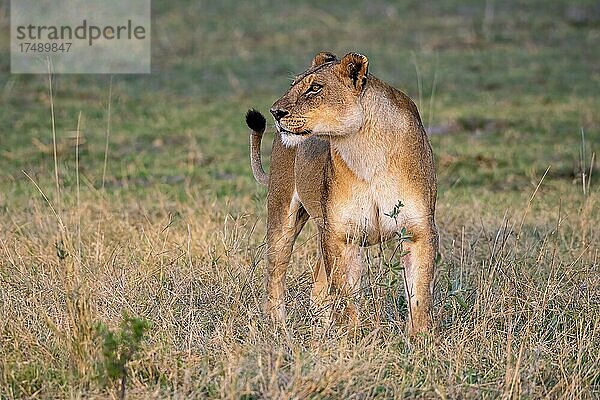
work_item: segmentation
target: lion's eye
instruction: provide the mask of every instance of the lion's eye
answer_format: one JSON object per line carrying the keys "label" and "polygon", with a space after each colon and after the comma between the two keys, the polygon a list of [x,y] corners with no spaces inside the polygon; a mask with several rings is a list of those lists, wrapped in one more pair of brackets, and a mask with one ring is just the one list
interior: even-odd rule
{"label": "lion's eye", "polygon": [[319,84],[315,83],[314,83],[312,84],[311,84],[307,91],[306,90],[305,94],[312,94],[317,93],[321,90],[323,86]]}

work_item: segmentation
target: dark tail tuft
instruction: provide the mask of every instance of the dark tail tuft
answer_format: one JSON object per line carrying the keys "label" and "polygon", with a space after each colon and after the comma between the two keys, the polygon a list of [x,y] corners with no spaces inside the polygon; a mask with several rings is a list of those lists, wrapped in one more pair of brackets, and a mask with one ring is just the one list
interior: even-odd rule
{"label": "dark tail tuft", "polygon": [[266,124],[266,120],[264,116],[258,111],[254,109],[250,109],[246,114],[246,122],[250,129],[256,132],[260,132],[262,133],[265,129]]}

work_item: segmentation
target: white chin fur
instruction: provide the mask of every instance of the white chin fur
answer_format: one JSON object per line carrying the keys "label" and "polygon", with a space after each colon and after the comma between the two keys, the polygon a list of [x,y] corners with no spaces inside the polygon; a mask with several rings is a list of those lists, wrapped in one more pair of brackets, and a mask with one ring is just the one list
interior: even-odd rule
{"label": "white chin fur", "polygon": [[304,135],[298,135],[283,133],[281,133],[281,139],[283,144],[287,147],[293,147],[298,145],[304,141],[307,137]]}

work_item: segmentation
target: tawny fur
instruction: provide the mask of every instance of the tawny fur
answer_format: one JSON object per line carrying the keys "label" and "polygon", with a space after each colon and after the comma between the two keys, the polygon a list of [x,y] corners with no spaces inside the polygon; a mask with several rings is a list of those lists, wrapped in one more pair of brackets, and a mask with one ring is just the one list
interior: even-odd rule
{"label": "tawny fur", "polygon": [[[404,259],[407,280],[405,285],[409,309],[408,333],[426,332],[432,328],[432,295],[435,257],[438,249],[438,236],[435,221],[436,181],[432,151],[415,104],[404,94],[368,73],[368,59],[362,55],[351,52],[339,61],[332,53],[316,54],[309,69],[295,79],[291,87],[272,107],[277,131],[273,144],[272,158],[268,181],[267,252],[267,310],[275,317],[285,323],[286,314],[284,301],[285,275],[295,239],[308,219],[314,220],[318,226],[319,257],[313,272],[314,284],[311,297],[315,307],[328,309],[333,300],[342,299],[346,305],[343,314],[355,323],[359,321],[359,312],[353,301],[358,292],[363,271],[360,248],[389,240],[404,226],[412,235],[411,242],[404,247],[410,252]],[[258,181],[264,183],[259,151],[262,132],[253,131],[251,154],[253,171]],[[387,216],[400,201],[404,204],[396,218]]]}

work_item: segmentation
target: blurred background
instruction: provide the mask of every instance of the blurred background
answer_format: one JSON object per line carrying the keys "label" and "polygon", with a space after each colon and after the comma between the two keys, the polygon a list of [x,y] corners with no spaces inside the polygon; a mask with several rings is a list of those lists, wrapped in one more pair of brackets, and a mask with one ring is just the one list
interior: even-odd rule
{"label": "blurred background", "polygon": [[[214,195],[227,195],[233,191],[252,191],[253,185],[247,160],[247,131],[242,118],[248,106],[267,112],[272,102],[285,91],[294,75],[304,70],[315,53],[327,49],[341,56],[350,51],[362,52],[370,59],[370,72],[406,92],[415,101],[433,141],[442,189],[518,191],[537,179],[549,164],[553,165],[550,178],[572,184],[581,171],[581,130],[587,144],[598,142],[600,71],[600,4],[596,1],[541,0],[521,1],[352,1],[337,5],[315,1],[292,2],[182,1],[152,1],[152,75],[58,75],[53,78],[57,137],[62,169],[67,169],[74,156],[73,134],[81,110],[82,172],[92,185],[112,188],[142,189],[157,185],[170,192],[186,183]],[[11,191],[32,190],[21,168],[44,180],[52,155],[48,76],[10,74],[8,50],[8,3],[4,0],[0,5],[0,183],[3,187],[1,201],[6,202]],[[107,127],[110,131],[106,173],[103,168]],[[108,103],[111,103],[111,122],[108,128]]]}

